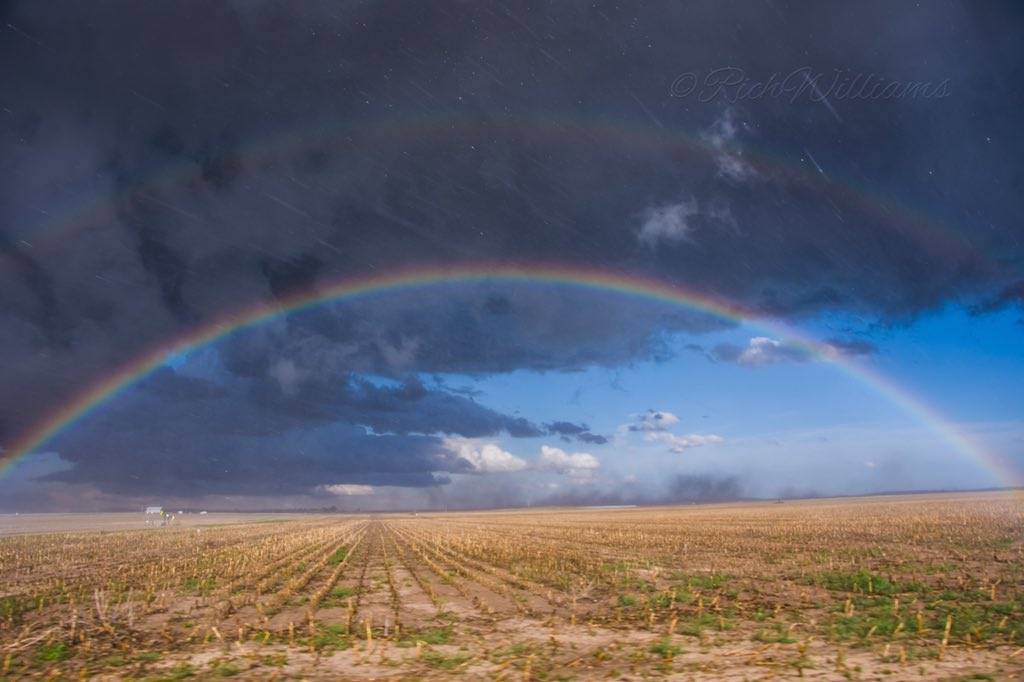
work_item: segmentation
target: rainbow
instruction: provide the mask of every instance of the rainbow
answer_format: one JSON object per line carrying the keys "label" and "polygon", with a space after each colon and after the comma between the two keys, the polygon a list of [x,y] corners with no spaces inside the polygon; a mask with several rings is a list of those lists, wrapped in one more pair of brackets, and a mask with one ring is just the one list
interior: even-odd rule
{"label": "rainbow", "polygon": [[[272,134],[239,154],[239,162],[251,167],[266,167],[306,153],[341,153],[356,139],[413,145],[448,135],[510,133],[541,141],[550,149],[574,142],[583,145],[607,144],[631,151],[639,150],[703,158],[711,165],[722,152],[700,134],[676,128],[640,128],[613,121],[561,119],[556,116],[538,117],[508,117],[492,121],[446,116],[360,121],[327,127],[315,127]],[[792,193],[805,192],[830,203],[837,211],[841,208],[875,220],[899,237],[909,236],[924,249],[969,259],[973,267],[995,267],[962,232],[938,218],[900,203],[892,197],[834,174],[828,178],[781,153],[753,148],[745,152],[742,160],[761,176],[778,180]],[[63,217],[40,227],[14,235],[34,248],[65,245],[71,235],[117,220],[117,211],[111,200],[103,196],[72,207]],[[183,219],[200,223],[201,217],[161,201],[161,193],[201,183],[201,169],[193,160],[174,162],[155,171],[135,194],[139,199],[179,214]]]}
{"label": "rainbow", "polygon": [[843,369],[849,376],[886,398],[932,430],[951,446],[989,472],[1007,486],[1019,485],[1018,473],[971,441],[934,410],[884,377],[849,359],[835,353],[833,349],[778,323],[716,298],[653,279],[593,269],[562,266],[523,266],[496,264],[413,268],[389,274],[343,280],[328,286],[316,288],[268,303],[260,303],[195,329],[134,359],[80,393],[51,414],[28,429],[0,458],[0,475],[26,456],[38,450],[54,437],[127,389],[141,381],[174,357],[213,343],[240,330],[251,328],[272,319],[327,303],[355,299],[413,288],[448,284],[498,282],[516,282],[568,286],[636,297],[682,307],[728,321],[747,323],[787,340]]}

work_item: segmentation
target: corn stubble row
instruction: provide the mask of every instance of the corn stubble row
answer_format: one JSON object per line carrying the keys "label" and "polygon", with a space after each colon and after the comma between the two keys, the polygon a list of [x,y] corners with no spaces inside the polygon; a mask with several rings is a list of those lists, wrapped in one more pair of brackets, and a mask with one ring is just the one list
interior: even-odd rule
{"label": "corn stubble row", "polygon": [[[804,503],[613,510],[543,511],[361,518],[340,516],[218,527],[17,536],[0,539],[0,633],[5,669],[39,660],[39,651],[58,651],[53,660],[83,661],[124,649],[184,650],[239,640],[309,645],[328,627],[352,640],[395,639],[423,624],[421,602],[439,617],[455,611],[468,627],[480,629],[507,617],[531,618],[551,627],[589,627],[697,638],[706,644],[741,640],[803,646],[813,638],[905,657],[910,646],[940,658],[952,647],[1024,647],[1024,507],[1012,494],[957,498],[902,498]],[[344,582],[346,597],[334,597]]]}

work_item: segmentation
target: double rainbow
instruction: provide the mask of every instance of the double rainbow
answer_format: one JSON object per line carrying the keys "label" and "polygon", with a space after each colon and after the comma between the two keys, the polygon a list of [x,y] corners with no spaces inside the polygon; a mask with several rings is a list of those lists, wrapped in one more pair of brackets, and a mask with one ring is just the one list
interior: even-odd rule
{"label": "double rainbow", "polygon": [[[448,115],[401,117],[391,119],[345,122],[268,133],[239,151],[237,162],[247,168],[261,169],[285,162],[301,162],[308,154],[346,155],[356,141],[394,145],[411,146],[427,142],[457,145],[457,137],[507,135],[534,141],[552,149],[574,144],[587,146],[602,145],[632,153],[639,151],[701,159],[713,166],[722,152],[701,133],[677,128],[649,128],[614,120],[572,118],[552,114],[541,116],[509,116],[488,120]],[[897,201],[894,197],[834,173],[828,177],[786,154],[751,146],[743,155],[743,161],[757,174],[784,184],[791,192],[806,193],[832,205],[835,210],[852,211],[891,230],[898,239],[912,238],[922,249],[955,255],[976,267],[996,267],[996,263],[979,251],[960,229],[937,216]],[[117,206],[107,193],[91,195],[56,219],[37,228],[20,230],[16,236],[39,249],[70,244],[76,234],[117,220]],[[203,185],[201,167],[194,159],[184,159],[154,169],[139,185],[134,194],[141,202],[152,202],[191,221],[201,222],[201,217],[162,202],[161,195]]]}

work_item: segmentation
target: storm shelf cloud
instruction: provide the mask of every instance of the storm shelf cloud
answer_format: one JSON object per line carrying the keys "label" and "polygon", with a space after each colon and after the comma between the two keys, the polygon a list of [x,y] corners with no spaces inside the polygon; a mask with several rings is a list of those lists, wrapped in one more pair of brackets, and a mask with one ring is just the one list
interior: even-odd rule
{"label": "storm shelf cloud", "polygon": [[[654,410],[632,417],[624,433],[672,451],[711,450],[727,436],[696,428],[675,405],[631,395],[600,415],[564,401],[541,414],[477,388],[493,377],[572,377],[672,362],[686,346],[717,362],[750,367],[788,367],[822,359],[874,359],[874,331],[896,329],[925,314],[957,305],[981,318],[1020,309],[1024,244],[1019,197],[1022,95],[1001,74],[1019,65],[1023,49],[1000,30],[1020,13],[1008,7],[934,6],[928,11],[868,2],[837,23],[824,5],[782,17],[774,4],[562,3],[532,7],[484,1],[464,6],[429,3],[398,9],[390,4],[292,7],[275,1],[172,6],[159,13],[137,3],[11,2],[0,8],[0,169],[0,447],[10,450],[70,404],[159,352],[189,347],[44,444],[64,465],[40,473],[40,486],[90,486],[101,494],[375,497],[383,486],[434,489],[462,475],[585,477],[616,448],[615,426],[652,402],[678,411]],[[702,76],[729,65],[761,80],[807,66],[890,74],[905,80],[948,81],[950,96],[941,100],[790,97],[681,96],[672,84],[688,69]],[[823,340],[814,351],[776,334],[752,336],[738,317],[770,317],[784,327],[831,316],[865,321],[855,332]],[[440,274],[303,307],[292,302],[352,282],[416,271]],[[693,301],[720,301],[729,315],[636,294],[623,281],[673,286]],[[680,482],[674,495],[717,499],[742,487],[729,480]],[[598,272],[606,287],[529,277],[530,267],[565,273]],[[526,275],[501,279],[448,277],[443,273],[522,266]],[[226,333],[260,305],[266,320]],[[193,349],[187,341],[223,333],[217,342]],[[962,26],[967,39],[949,40],[949,26]],[[772,40],[741,39],[754,28]],[[871,50],[850,36],[872,35]]]}

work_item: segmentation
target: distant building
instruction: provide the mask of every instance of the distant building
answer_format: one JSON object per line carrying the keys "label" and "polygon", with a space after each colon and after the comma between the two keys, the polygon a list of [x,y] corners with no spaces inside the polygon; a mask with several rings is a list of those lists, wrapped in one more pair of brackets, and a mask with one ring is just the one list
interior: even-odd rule
{"label": "distant building", "polygon": [[150,506],[145,508],[145,514],[163,514],[163,506]]}

